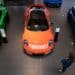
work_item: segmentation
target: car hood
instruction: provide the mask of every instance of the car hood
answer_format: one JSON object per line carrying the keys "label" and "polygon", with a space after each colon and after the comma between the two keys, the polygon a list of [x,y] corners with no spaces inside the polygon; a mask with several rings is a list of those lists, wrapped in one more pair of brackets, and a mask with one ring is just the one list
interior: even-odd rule
{"label": "car hood", "polygon": [[26,40],[31,43],[35,43],[36,45],[36,43],[43,44],[41,43],[46,43],[50,40],[54,40],[54,36],[51,30],[50,29],[45,31],[40,31],[34,32],[36,31],[30,31],[26,29],[25,30],[23,36],[23,40]]}

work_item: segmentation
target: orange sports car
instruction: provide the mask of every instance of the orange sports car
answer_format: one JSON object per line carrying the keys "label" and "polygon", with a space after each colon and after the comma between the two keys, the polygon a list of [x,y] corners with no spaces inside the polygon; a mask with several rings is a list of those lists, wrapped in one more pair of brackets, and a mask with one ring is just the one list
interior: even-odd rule
{"label": "orange sports car", "polygon": [[32,5],[26,9],[25,14],[25,25],[24,32],[22,38],[22,45],[25,53],[26,52],[28,54],[47,54],[51,52],[52,52],[52,51],[54,47],[54,35],[51,29],[50,24],[50,17],[49,12],[45,6],[41,4],[35,4],[33,5]]}

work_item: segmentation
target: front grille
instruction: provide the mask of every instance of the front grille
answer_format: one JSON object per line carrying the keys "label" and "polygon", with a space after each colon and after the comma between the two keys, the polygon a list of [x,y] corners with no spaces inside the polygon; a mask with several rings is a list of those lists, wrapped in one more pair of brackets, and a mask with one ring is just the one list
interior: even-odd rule
{"label": "front grille", "polygon": [[40,45],[36,44],[38,45],[33,44],[29,44],[29,46],[33,49],[39,49],[37,50],[42,49],[47,49],[48,48],[48,44],[44,44]]}

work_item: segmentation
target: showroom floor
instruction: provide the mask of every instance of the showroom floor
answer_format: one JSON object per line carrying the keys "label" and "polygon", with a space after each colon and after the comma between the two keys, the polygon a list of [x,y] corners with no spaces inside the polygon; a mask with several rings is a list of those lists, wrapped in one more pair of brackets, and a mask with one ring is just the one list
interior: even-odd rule
{"label": "showroom floor", "polygon": [[51,54],[44,56],[30,56],[23,53],[22,45],[21,43],[21,39],[24,27],[24,11],[27,6],[11,6],[7,7],[8,9],[8,10],[10,17],[10,23],[9,23],[7,32],[8,38],[8,44],[3,44],[0,48],[0,75],[71,75],[75,75],[75,63],[71,64],[73,65],[63,73],[61,74],[58,71],[58,67],[60,59],[68,55],[69,51],[74,50],[74,47],[72,45],[72,33],[69,27],[69,24],[67,22],[67,15],[68,9],[72,7],[75,3],[75,0],[63,0],[63,4],[62,4],[61,8],[49,8],[48,6],[49,12],[50,10],[52,17],[51,15],[51,19],[54,23],[54,25],[52,27],[54,31],[56,27],[60,27],[61,30],[60,31],[58,43],[57,41],[55,44],[54,52]]}

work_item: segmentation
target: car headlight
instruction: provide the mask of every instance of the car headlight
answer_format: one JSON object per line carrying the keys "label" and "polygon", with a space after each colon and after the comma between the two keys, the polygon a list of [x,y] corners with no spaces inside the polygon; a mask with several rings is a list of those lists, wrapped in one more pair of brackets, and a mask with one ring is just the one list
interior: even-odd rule
{"label": "car headlight", "polygon": [[51,39],[48,43],[48,47],[49,46],[53,44],[53,41]]}
{"label": "car headlight", "polygon": [[24,40],[24,45],[28,46],[28,41],[26,40]]}

